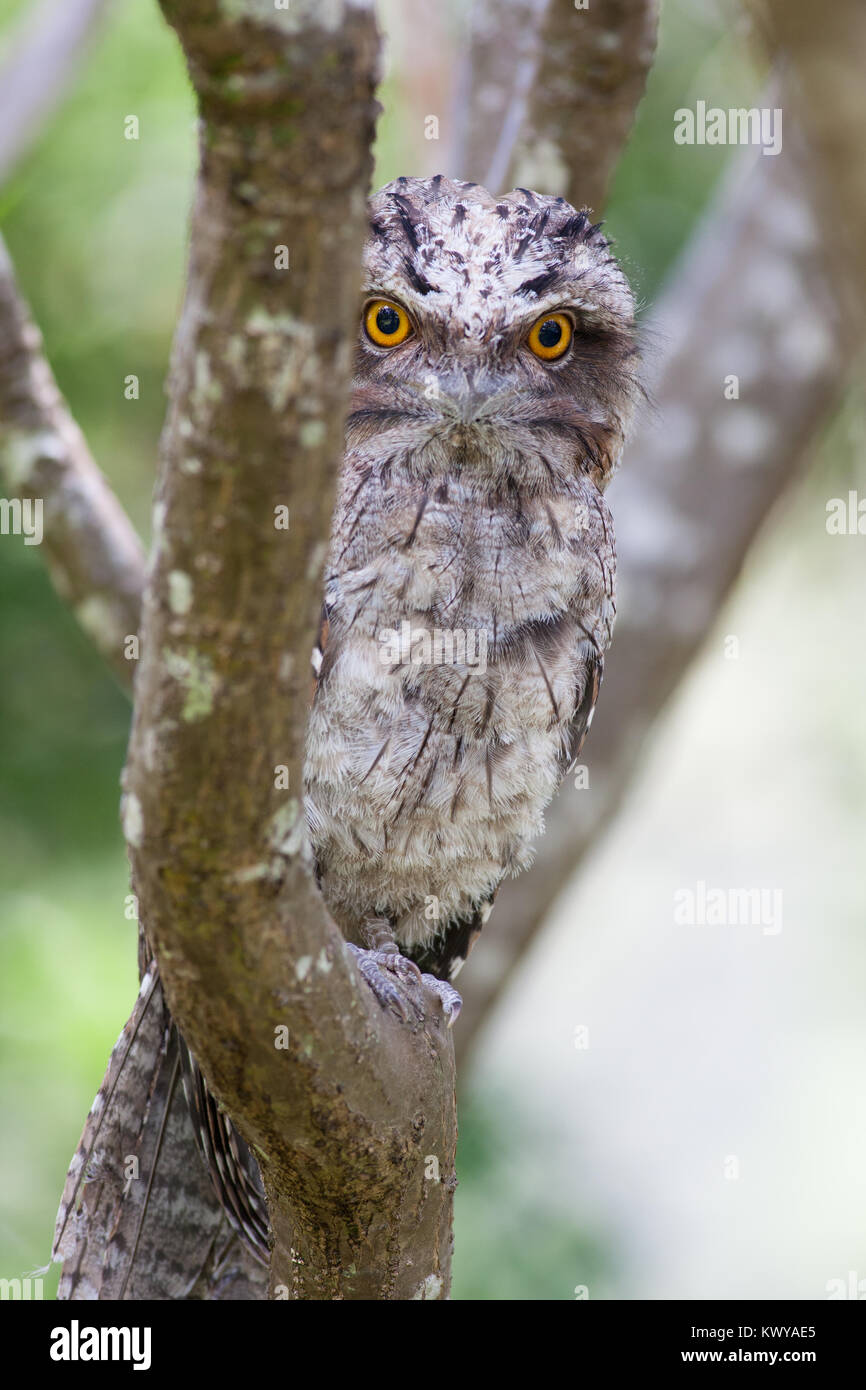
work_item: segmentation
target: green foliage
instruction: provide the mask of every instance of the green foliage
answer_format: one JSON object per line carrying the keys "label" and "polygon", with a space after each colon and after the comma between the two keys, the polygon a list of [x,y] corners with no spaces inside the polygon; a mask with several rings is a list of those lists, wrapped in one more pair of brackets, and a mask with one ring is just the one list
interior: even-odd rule
{"label": "green foliage", "polygon": [[453,1298],[469,1300],[534,1300],[557,1301],[575,1299],[575,1290],[582,1285],[593,1299],[603,1295],[610,1282],[612,1267],[611,1242],[606,1233],[591,1233],[591,1222],[578,1228],[573,1214],[548,1196],[539,1179],[538,1154],[541,1147],[549,1156],[556,1149],[556,1134],[544,1134],[544,1121],[531,1116],[529,1099],[475,1091],[459,1099],[458,1185],[455,1201],[455,1244]]}

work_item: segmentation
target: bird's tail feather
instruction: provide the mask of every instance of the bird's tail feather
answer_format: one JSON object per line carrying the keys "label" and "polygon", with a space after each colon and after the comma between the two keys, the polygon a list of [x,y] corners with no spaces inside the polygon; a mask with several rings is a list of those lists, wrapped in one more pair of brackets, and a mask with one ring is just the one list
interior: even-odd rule
{"label": "bird's tail feather", "polygon": [[[184,1092],[185,1073],[205,1087],[166,1006],[155,961],[146,965],[136,1005],[114,1049],[70,1167],[58,1212],[52,1257],[65,1263],[57,1296],[62,1300],[262,1299],[266,1296],[266,1269],[238,1237],[236,1227],[244,1228],[229,1203],[230,1221],[206,1166],[192,1152],[204,1150],[196,1135],[196,1112]],[[219,1118],[214,1121],[219,1141],[221,1120],[234,1144],[235,1164],[244,1171],[248,1204],[259,1174],[248,1152],[204,1088],[204,1093]]]}

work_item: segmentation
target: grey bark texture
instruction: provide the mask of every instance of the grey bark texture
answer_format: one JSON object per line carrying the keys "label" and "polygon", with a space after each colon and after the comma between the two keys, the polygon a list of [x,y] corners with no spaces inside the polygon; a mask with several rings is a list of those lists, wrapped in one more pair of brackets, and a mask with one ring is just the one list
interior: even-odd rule
{"label": "grey bark texture", "polygon": [[41,338],[18,292],[5,246],[0,240],[0,474],[11,497],[42,504],[43,552],[55,587],[125,687],[131,684],[134,665],[126,656],[126,638],[137,633],[145,566],[143,549],[135,531],[90,454],[82,434],[68,410],[42,352]]}
{"label": "grey bark texture", "polygon": [[611,0],[579,10],[571,0],[476,0],[472,12],[468,51],[458,88],[455,161],[463,177],[481,182],[495,194],[513,185],[534,187],[546,193],[561,194],[577,208],[587,206],[598,213],[603,206],[608,183],[631,128],[654,55],[658,16],[658,0]]}
{"label": "grey bark texture", "polygon": [[760,37],[771,57],[785,64],[787,87],[785,121],[804,130],[815,157],[813,171],[818,219],[831,252],[828,261],[849,335],[858,342],[866,310],[866,160],[862,157],[866,132],[866,99],[864,95],[864,72],[866,68],[866,9],[861,0],[835,0],[829,5],[816,5],[810,0],[749,0]]}
{"label": "grey bark texture", "polygon": [[507,181],[522,185],[527,176],[541,182],[546,191],[560,193],[575,206],[587,206],[600,215],[605,203],[609,182],[631,129],[655,52],[658,18],[658,0],[610,0],[578,10],[571,0],[549,0],[541,29],[539,66],[526,101],[526,117],[511,155]]}

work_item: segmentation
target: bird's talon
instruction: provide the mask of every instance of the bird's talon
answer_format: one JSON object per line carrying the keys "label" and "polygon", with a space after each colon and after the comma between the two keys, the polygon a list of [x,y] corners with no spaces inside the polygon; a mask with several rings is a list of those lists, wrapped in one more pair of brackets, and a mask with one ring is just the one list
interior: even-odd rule
{"label": "bird's talon", "polygon": [[442,1005],[447,1028],[452,1028],[462,1009],[462,997],[453,985],[430,974],[425,974],[421,977],[427,989],[436,994]]}
{"label": "bird's talon", "polygon": [[355,958],[360,973],[382,1008],[391,1008],[403,1022],[409,1022],[411,1015],[409,1003],[419,1017],[423,1014],[418,1002],[408,997],[407,985],[413,979],[410,972],[408,981],[403,966],[412,964],[397,952],[365,949],[348,942],[347,947]]}
{"label": "bird's talon", "polygon": [[450,1028],[456,1020],[463,1001],[454,987],[432,975],[422,973],[416,963],[397,951],[365,949],[348,942],[347,947],[354,957],[359,970],[381,1007],[391,1009],[404,1022],[409,1022],[412,1010],[419,1021],[426,1017],[422,1001],[424,989],[436,995],[442,1006],[446,1024]]}

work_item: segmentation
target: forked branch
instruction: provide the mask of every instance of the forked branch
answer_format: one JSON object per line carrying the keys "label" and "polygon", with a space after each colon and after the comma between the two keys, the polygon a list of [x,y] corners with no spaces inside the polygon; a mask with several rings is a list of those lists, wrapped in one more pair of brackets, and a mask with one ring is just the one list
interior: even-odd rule
{"label": "forked branch", "polygon": [[[384,1012],[362,986],[309,871],[301,796],[304,737],[324,559],[342,438],[371,161],[379,39],[369,5],[295,0],[290,9],[208,0],[164,0],[163,9],[183,44],[202,115],[200,171],[192,219],[187,291],[175,342],[156,506],[154,551],[142,619],[142,649],[124,801],[124,823],[144,925],[159,962],[170,1006],[207,1080],[260,1160],[274,1234],[271,1282],[299,1299],[440,1297],[449,1285],[455,1129],[453,1051],[444,1022],[413,1033]],[[441,1180],[430,1180],[432,1153]]]}

